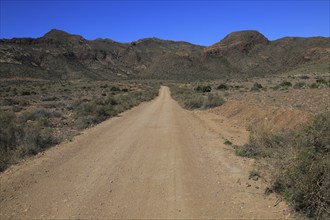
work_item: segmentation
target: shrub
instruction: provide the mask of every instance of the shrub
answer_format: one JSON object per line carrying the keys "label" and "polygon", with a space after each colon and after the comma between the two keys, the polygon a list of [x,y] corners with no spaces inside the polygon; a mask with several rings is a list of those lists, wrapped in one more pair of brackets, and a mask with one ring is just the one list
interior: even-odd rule
{"label": "shrub", "polygon": [[38,109],[32,112],[30,112],[24,113],[24,117],[25,121],[29,120],[33,120],[33,121],[37,120],[41,118],[47,118],[51,117],[52,113],[46,109],[40,108],[42,109]]}
{"label": "shrub", "polygon": [[20,151],[21,156],[30,155],[30,154],[34,155],[47,148],[54,145],[59,143],[59,140],[53,136],[51,128],[45,128],[38,124],[34,124],[31,126],[26,126],[24,129],[24,134],[22,146],[23,144],[24,148],[21,148],[21,153]]}
{"label": "shrub", "polygon": [[208,95],[203,107],[206,108],[212,108],[223,105],[225,101],[224,100],[224,99],[218,96],[211,94]]}
{"label": "shrub", "polygon": [[12,107],[12,110],[15,112],[19,112],[23,110],[23,108],[19,106],[16,105]]}
{"label": "shrub", "polygon": [[224,144],[227,145],[232,145],[232,142],[228,140],[225,140]]}
{"label": "shrub", "polygon": [[283,87],[292,87],[292,83],[287,81],[282,81],[284,82],[280,83],[280,86]]}
{"label": "shrub", "polygon": [[197,92],[201,92],[206,93],[207,92],[211,92],[212,89],[211,86],[207,85],[206,86],[202,86],[198,85],[195,89]]}
{"label": "shrub", "polygon": [[300,79],[310,79],[310,77],[306,75],[302,75],[301,77],[300,75]]}
{"label": "shrub", "polygon": [[202,107],[204,103],[204,98],[202,96],[198,96],[199,95],[195,96],[191,96],[184,101],[184,107],[188,109],[195,109],[202,108]]}
{"label": "shrub", "polygon": [[318,79],[317,78],[316,83],[322,84],[326,84],[327,83],[326,80],[322,79]]}
{"label": "shrub", "polygon": [[298,89],[305,88],[306,87],[306,83],[304,82],[300,82],[296,83],[293,87],[293,88]]}
{"label": "shrub", "polygon": [[286,129],[280,132],[274,133],[267,132],[262,129],[251,129],[250,142],[242,147],[236,147],[236,155],[258,158],[266,158],[272,165],[276,175],[273,184],[273,189],[277,192],[281,193],[292,205],[296,210],[304,213],[309,217],[320,219],[330,218],[329,207],[330,209],[330,143],[330,113],[326,113],[317,116],[311,124],[302,129],[292,130]]}
{"label": "shrub", "polygon": [[31,95],[31,92],[27,91],[22,91],[21,94],[23,96],[27,96]]}
{"label": "shrub", "polygon": [[46,97],[41,100],[43,101],[55,101],[59,100],[59,98],[55,96],[49,96],[51,97]]}
{"label": "shrub", "polygon": [[316,83],[320,89],[321,88],[330,87],[330,81],[327,81],[321,78],[322,79],[318,79],[317,78]]}
{"label": "shrub", "polygon": [[275,91],[280,89],[281,87],[278,85],[275,86],[271,88],[274,90],[275,90]]}
{"label": "shrub", "polygon": [[20,100],[19,101],[19,105],[24,106],[29,106],[30,104],[28,100],[24,99]]}
{"label": "shrub", "polygon": [[249,179],[257,177],[260,177],[260,173],[259,172],[255,170],[251,170],[250,172],[249,170]]}
{"label": "shrub", "polygon": [[277,186],[277,192],[280,192],[285,198],[288,201],[293,205],[296,210],[304,213],[309,217],[315,217],[319,219],[325,219],[330,217],[329,213],[330,201],[330,167],[329,154],[322,154],[317,152],[313,149],[305,149],[299,151],[289,166],[285,170],[281,172],[275,183]]}
{"label": "shrub", "polygon": [[110,91],[115,92],[120,92],[121,91],[119,87],[113,86],[110,88]]}
{"label": "shrub", "polygon": [[14,113],[12,112],[6,112],[0,109],[0,148],[4,149],[4,151],[7,151],[13,149],[17,144],[17,131],[18,129],[16,125],[16,117]]}
{"label": "shrub", "polygon": [[19,101],[11,98],[6,98],[2,101],[2,105],[9,105],[7,106],[18,105],[19,103]]}
{"label": "shrub", "polygon": [[251,87],[251,91],[258,91],[264,87],[260,84],[256,82],[255,82],[252,88]]}
{"label": "shrub", "polygon": [[318,88],[319,88],[319,84],[316,83],[312,83],[312,85],[311,83],[309,87],[313,89]]}
{"label": "shrub", "polygon": [[34,117],[35,121],[30,121],[27,125],[26,119],[24,116],[17,118],[13,112],[5,112],[0,109],[0,171],[2,171],[8,167],[11,164],[28,155],[35,154],[55,144],[59,143],[59,139],[54,136],[52,129],[45,126],[48,124],[43,117]]}
{"label": "shrub", "polygon": [[244,147],[235,146],[235,153],[237,156],[248,157],[252,158],[253,157],[257,156],[257,153],[254,148],[250,145],[246,144],[245,146],[244,144]]}
{"label": "shrub", "polygon": [[229,86],[225,84],[221,84],[216,88],[219,90],[228,90],[229,88]]}

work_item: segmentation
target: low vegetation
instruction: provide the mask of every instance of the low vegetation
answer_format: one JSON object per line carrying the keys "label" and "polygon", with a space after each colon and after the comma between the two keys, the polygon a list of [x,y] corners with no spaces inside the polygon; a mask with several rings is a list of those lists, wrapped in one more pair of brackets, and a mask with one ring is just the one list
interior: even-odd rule
{"label": "low vegetation", "polygon": [[286,129],[276,133],[270,133],[261,128],[256,128],[252,129],[249,143],[241,147],[236,147],[236,153],[237,155],[266,160],[271,166],[272,172],[274,173],[273,190],[281,194],[296,210],[305,214],[309,217],[320,219],[325,219],[330,218],[330,144],[330,113],[318,115],[312,123],[304,128],[293,130]]}
{"label": "low vegetation", "polygon": [[226,145],[232,145],[232,142],[228,140],[225,140],[224,143]]}
{"label": "low vegetation", "polygon": [[259,91],[264,88],[263,87],[260,83],[259,83],[255,82],[252,87],[251,90],[252,91]]}
{"label": "low vegetation", "polygon": [[169,87],[171,87],[171,91],[172,97],[178,101],[180,105],[187,109],[204,109],[213,108],[219,106],[221,106],[225,102],[223,98],[218,95],[214,93],[212,93],[212,87],[209,85],[199,85],[195,87],[190,85],[188,86],[182,86],[174,85],[174,84]]}
{"label": "low vegetation", "polygon": [[28,156],[36,154],[63,141],[70,141],[74,135],[78,134],[80,130],[90,127],[135,106],[144,101],[148,101],[158,95],[158,84],[137,83],[83,82],[58,82],[52,83],[48,82],[14,81],[2,81],[0,89],[1,93],[0,100],[0,171],[5,170],[9,166]]}
{"label": "low vegetation", "polygon": [[259,172],[255,170],[251,170],[249,173],[249,179],[255,179],[260,177],[260,173]]}
{"label": "low vegetation", "polygon": [[55,144],[59,143],[60,139],[54,134],[54,130],[50,124],[49,118],[56,116],[44,109],[38,109],[38,110],[17,116],[11,111],[0,110],[0,171],[3,171],[10,164],[16,162],[18,158],[22,158],[29,155],[34,155],[43,150]]}
{"label": "low vegetation", "polygon": [[292,82],[288,81],[284,81],[273,87],[272,86],[273,90],[287,90],[291,88],[298,89],[315,89],[326,88],[330,87],[330,80],[326,80],[322,78],[319,78],[309,84],[305,83],[307,82],[299,81],[294,84]]}
{"label": "low vegetation", "polygon": [[[145,91],[144,92],[140,91],[133,91],[133,92],[115,95],[111,95],[103,97],[103,96],[90,101],[85,101],[81,100],[73,104],[73,108],[75,109],[75,123],[79,129],[83,129],[99,123],[109,118],[117,115],[120,113],[137,105],[143,101],[148,101],[155,97],[157,93],[155,91],[151,92]],[[112,92],[116,90],[111,89]]]}

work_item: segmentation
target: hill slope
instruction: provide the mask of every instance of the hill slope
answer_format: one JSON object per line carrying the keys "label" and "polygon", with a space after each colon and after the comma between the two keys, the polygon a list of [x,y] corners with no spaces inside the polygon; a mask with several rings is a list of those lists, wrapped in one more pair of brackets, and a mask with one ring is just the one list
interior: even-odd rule
{"label": "hill slope", "polygon": [[146,79],[211,79],[231,76],[275,74],[300,68],[303,72],[306,65],[309,71],[321,66],[318,71],[326,71],[330,52],[330,43],[329,38],[320,37],[308,38],[284,38],[274,41],[270,41],[257,31],[244,31],[231,33],[219,42],[209,47],[205,47],[184,42],[177,42],[151,38],[143,39],[129,43],[120,43],[107,39],[86,40],[82,36],[69,34],[63,31],[53,29],[40,38],[24,38],[0,39],[0,78],[26,77],[61,80],[84,79],[100,80],[105,79]]}

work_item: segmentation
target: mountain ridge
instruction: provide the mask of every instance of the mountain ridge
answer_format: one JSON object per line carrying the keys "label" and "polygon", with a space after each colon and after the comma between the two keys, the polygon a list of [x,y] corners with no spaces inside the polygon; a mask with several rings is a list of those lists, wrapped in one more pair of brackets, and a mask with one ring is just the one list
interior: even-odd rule
{"label": "mountain ridge", "polygon": [[235,76],[267,75],[280,73],[311,64],[318,66],[323,66],[330,53],[330,39],[323,37],[302,38],[298,37],[286,37],[271,41],[257,31],[241,31],[230,33],[220,41],[208,47],[193,44],[183,41],[164,40],[157,38],[145,38],[127,43],[121,43],[108,39],[98,38],[94,40],[87,40],[79,35],[75,35],[56,29],[52,29],[40,38],[22,38],[0,39],[0,78],[23,77],[28,77],[51,80],[56,79],[64,80],[87,79],[96,80],[111,79],[214,79]]}

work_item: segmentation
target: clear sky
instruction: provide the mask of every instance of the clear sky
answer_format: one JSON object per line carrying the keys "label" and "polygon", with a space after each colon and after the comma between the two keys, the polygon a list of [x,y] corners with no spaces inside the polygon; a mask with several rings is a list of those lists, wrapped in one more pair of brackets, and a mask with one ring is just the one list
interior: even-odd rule
{"label": "clear sky", "polygon": [[329,0],[277,1],[175,1],[145,1],[79,0],[1,0],[0,38],[25,37],[40,37],[53,28],[60,29],[70,33],[82,35],[85,39],[108,38],[120,42],[128,42],[147,37],[157,37],[162,39],[187,41],[195,44],[210,45],[217,42],[231,32],[242,30],[257,30],[271,40],[277,39],[286,36],[299,36],[303,37],[318,36],[324,36],[329,37]]}

